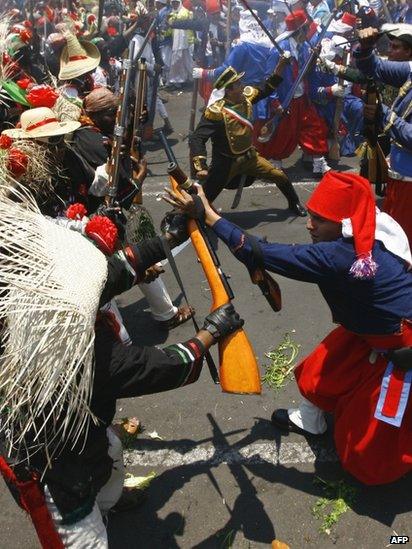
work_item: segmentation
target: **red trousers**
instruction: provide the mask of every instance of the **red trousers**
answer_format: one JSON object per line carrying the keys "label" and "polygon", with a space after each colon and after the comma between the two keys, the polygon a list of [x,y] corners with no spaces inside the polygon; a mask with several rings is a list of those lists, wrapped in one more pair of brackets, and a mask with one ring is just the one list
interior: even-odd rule
{"label": "red trousers", "polygon": [[289,157],[299,144],[303,151],[311,155],[325,155],[328,151],[328,144],[327,142],[328,130],[326,123],[319,115],[313,105],[309,103],[306,97],[304,96],[292,100],[290,107],[290,113],[283,116],[272,139],[266,143],[259,143],[257,139],[260,133],[260,129],[264,124],[263,120],[255,123],[255,145],[259,153],[266,158],[281,160]]}
{"label": "red trousers", "polygon": [[[412,323],[405,322],[400,334],[389,336],[359,336],[340,327],[331,332],[297,368],[295,373],[299,388],[304,397],[323,410],[334,414],[334,435],[337,452],[344,468],[364,483],[372,485],[392,482],[412,470],[412,390],[407,402],[400,427],[394,426],[374,417],[380,399],[382,382],[388,363],[384,355],[379,355],[374,363],[369,359],[372,349],[386,349],[412,346]],[[396,393],[396,384],[402,383],[404,372],[394,369],[391,384],[393,382],[391,396]],[[385,406],[394,405],[388,398],[389,404],[385,401]]]}
{"label": "red trousers", "polygon": [[389,178],[386,191],[386,195],[383,206],[383,211],[387,213],[399,223],[405,232],[408,238],[410,247],[412,248],[412,182],[395,180],[391,178]]}

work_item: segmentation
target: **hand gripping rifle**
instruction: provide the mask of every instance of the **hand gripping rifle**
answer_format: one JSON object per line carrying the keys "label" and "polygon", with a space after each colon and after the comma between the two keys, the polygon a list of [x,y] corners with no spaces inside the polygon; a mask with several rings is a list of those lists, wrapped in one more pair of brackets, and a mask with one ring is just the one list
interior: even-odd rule
{"label": "hand gripping rifle", "polygon": [[108,206],[113,206],[118,190],[120,166],[120,156],[126,130],[126,126],[128,118],[128,111],[132,72],[132,62],[134,58],[134,50],[135,44],[132,40],[129,45],[129,49],[128,58],[123,60],[122,72],[120,79],[120,100],[117,112],[116,117],[111,154],[109,164],[109,176],[107,193],[106,198],[106,202]]}
{"label": "hand gripping rifle", "polygon": [[[268,142],[274,134],[284,113],[287,113],[290,105],[298,88],[308,72],[312,67],[315,60],[319,54],[317,47],[320,45],[327,31],[330,24],[335,17],[337,11],[335,8],[330,14],[321,31],[320,32],[312,52],[292,86],[282,104],[282,113],[277,112],[262,128],[260,136],[258,137],[258,141],[262,143]],[[246,0],[242,0],[243,3]]]}
{"label": "hand gripping rifle", "polygon": [[[388,166],[386,159],[379,142],[378,137],[379,133],[376,120],[369,120],[364,117],[364,124],[363,133],[367,142],[359,147],[359,154],[361,157],[361,167],[360,174],[369,180],[373,184],[375,184],[375,190],[377,195],[381,196],[385,196],[385,189],[388,178]],[[370,105],[375,105],[379,102],[379,98],[376,83],[372,78],[368,78],[366,91],[365,102]]]}
{"label": "hand gripping rifle", "polygon": [[[240,329],[218,343],[220,369],[219,374],[221,387],[224,392],[244,394],[261,394],[261,386],[259,370],[254,351],[244,330]],[[211,245],[203,225],[199,220],[188,220],[188,229],[190,237],[210,286],[212,295],[211,311],[232,300],[234,296],[226,277],[222,270],[217,256]],[[173,152],[164,137],[162,141],[169,161],[168,171],[173,189],[178,192],[183,189],[190,193],[196,192],[191,182],[177,164]]]}

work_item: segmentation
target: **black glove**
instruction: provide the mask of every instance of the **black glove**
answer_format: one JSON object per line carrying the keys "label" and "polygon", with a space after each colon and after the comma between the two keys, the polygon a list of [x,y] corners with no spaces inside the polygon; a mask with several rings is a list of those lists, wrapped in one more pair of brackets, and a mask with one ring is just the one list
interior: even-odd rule
{"label": "black glove", "polygon": [[207,331],[217,340],[228,335],[233,333],[239,329],[244,325],[244,320],[240,318],[234,307],[230,302],[216,309],[205,318],[203,329]]}
{"label": "black glove", "polygon": [[185,214],[179,213],[175,211],[171,211],[166,213],[160,224],[160,228],[163,234],[168,233],[172,236],[174,244],[178,245],[186,241],[189,237],[187,227],[188,218]]}
{"label": "black glove", "polygon": [[393,363],[395,367],[400,369],[404,371],[412,370],[412,347],[405,347],[398,349],[394,350],[390,350],[387,354],[389,360]]}

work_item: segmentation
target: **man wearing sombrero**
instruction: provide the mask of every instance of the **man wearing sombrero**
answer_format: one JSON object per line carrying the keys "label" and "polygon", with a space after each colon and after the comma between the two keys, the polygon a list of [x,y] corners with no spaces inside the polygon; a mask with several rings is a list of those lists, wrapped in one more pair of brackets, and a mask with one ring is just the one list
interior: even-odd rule
{"label": "man wearing sombrero", "polygon": [[[280,75],[287,60],[282,58],[272,76],[267,79],[262,88],[242,85],[241,79],[244,73],[237,73],[232,67],[228,67],[214,83],[214,91],[207,107],[198,125],[189,141],[194,171],[198,179],[202,180],[206,195],[210,201],[214,200],[224,188],[236,188],[239,184],[240,176],[247,176],[249,186],[255,177],[276,184],[287,200],[289,209],[299,216],[306,216],[305,211],[294,188],[284,172],[275,168],[266,160],[257,153],[253,145],[253,129],[252,114],[253,104],[268,96],[282,80]],[[212,139],[212,158],[210,167],[207,166],[206,142]]]}
{"label": "man wearing sombrero", "polygon": [[[307,226],[313,244],[289,244],[268,243],[246,234],[239,227],[219,216],[206,200],[200,188],[199,193],[205,207],[205,222],[251,272],[262,257],[266,269],[289,278],[317,285],[329,306],[333,322],[339,325],[298,366],[295,373],[299,389],[304,399],[298,408],[274,410],[271,422],[278,428],[312,437],[326,433],[325,411],[334,415],[334,435],[337,452],[344,468],[364,483],[372,485],[392,482],[412,470],[412,271],[412,258],[406,235],[394,219],[376,209],[374,197],[369,182],[357,174],[329,171],[320,182],[307,203],[309,215]],[[182,196],[172,193],[170,203],[186,212],[192,212],[192,197],[184,192]],[[260,258],[256,258],[256,245],[261,248]]]}
{"label": "man wearing sombrero", "polygon": [[[113,311],[107,306],[113,297],[130,288],[142,278],[146,269],[164,257],[162,238],[173,246],[187,238],[185,218],[183,224],[175,224],[173,233],[119,249],[116,227],[107,217],[96,216],[83,225],[84,207],[77,205],[66,212],[68,219],[57,224],[40,213],[30,194],[16,184],[0,177],[0,230],[2,237],[0,264],[2,291],[0,298],[0,316],[4,322],[2,333],[3,353],[1,357],[0,382],[2,397],[0,404],[2,447],[0,469],[22,508],[30,513],[42,546],[55,549],[66,547],[108,549],[108,540],[103,518],[121,497],[125,475],[121,443],[110,426],[116,411],[116,399],[160,392],[191,384],[199,378],[205,351],[219,339],[237,331],[244,324],[231,304],[223,305],[208,315],[202,328],[188,341],[164,347],[139,347],[133,344]],[[83,235],[72,229],[78,225]]]}

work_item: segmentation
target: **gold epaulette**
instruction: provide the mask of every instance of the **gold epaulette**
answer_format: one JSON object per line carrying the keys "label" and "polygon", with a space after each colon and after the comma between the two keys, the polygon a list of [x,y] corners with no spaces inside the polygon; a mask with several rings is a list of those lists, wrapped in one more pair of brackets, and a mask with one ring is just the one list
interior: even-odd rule
{"label": "gold epaulette", "polygon": [[217,121],[222,120],[223,116],[222,111],[225,101],[226,100],[222,99],[215,102],[211,105],[207,107],[204,113],[205,118],[212,121]]}
{"label": "gold epaulette", "polygon": [[253,87],[248,85],[247,87],[246,85],[243,91],[244,96],[250,101],[253,101],[259,93],[259,90]]}

